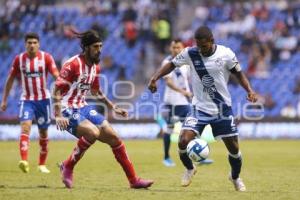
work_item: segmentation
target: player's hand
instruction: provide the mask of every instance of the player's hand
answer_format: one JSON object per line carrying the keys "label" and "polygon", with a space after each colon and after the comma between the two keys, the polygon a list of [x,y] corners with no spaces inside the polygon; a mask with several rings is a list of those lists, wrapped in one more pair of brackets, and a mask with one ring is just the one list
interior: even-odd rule
{"label": "player's hand", "polygon": [[123,109],[118,107],[119,106],[114,106],[113,109],[115,113],[124,117],[128,117],[128,112],[127,111]]}
{"label": "player's hand", "polygon": [[2,101],[1,104],[1,111],[6,111],[7,107],[7,102],[6,101]]}
{"label": "player's hand", "polygon": [[156,82],[154,79],[151,79],[148,84],[148,89],[153,93],[155,93],[157,91],[157,87]]}
{"label": "player's hand", "polygon": [[56,122],[57,129],[61,131],[66,130],[69,124],[69,119],[61,116],[55,118]]}
{"label": "player's hand", "polygon": [[185,90],[181,93],[186,97],[189,98],[189,99],[193,97],[193,94],[190,92]]}
{"label": "player's hand", "polygon": [[258,98],[258,95],[254,92],[249,92],[247,95],[247,100],[253,103],[257,102]]}

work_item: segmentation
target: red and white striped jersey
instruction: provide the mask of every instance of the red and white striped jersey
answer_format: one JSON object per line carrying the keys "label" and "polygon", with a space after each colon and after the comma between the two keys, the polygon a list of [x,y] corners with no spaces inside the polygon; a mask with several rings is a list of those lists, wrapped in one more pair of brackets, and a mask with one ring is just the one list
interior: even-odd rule
{"label": "red and white striped jersey", "polygon": [[14,76],[20,77],[21,79],[22,91],[21,100],[41,100],[45,99],[50,98],[50,93],[47,87],[47,76],[49,71],[53,75],[58,71],[56,65],[52,56],[48,53],[42,51],[38,51],[37,55],[33,58],[29,58],[26,52],[20,54],[15,57],[10,73]]}
{"label": "red and white striped jersey", "polygon": [[85,100],[87,93],[91,90],[99,90],[99,86],[100,64],[89,66],[86,64],[85,59],[83,55],[76,55],[65,62],[60,72],[60,74],[56,82],[56,87],[59,88],[63,97],[62,102],[62,108],[80,108],[88,104]]}

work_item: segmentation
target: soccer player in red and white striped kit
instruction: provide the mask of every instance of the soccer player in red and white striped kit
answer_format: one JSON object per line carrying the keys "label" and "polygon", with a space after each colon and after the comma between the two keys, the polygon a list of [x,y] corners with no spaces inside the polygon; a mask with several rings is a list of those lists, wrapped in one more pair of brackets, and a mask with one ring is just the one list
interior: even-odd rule
{"label": "soccer player in red and white striped kit", "polygon": [[128,112],[114,105],[102,92],[99,86],[100,60],[100,55],[102,47],[102,41],[97,32],[90,30],[76,35],[81,39],[82,53],[71,58],[63,65],[59,76],[56,82],[53,94],[54,98],[54,105],[57,127],[61,130],[66,130],[70,133],[78,138],[77,144],[69,158],[60,164],[60,168],[63,182],[67,188],[73,187],[73,170],[75,166],[90,146],[97,141],[105,143],[110,146],[115,157],[118,162],[122,167],[128,179],[130,187],[135,189],[142,188],[148,188],[153,184],[153,180],[147,180],[139,178],[136,174],[134,167],[127,154],[125,146],[107,120],[95,110],[95,107],[88,105],[85,100],[87,93],[90,92],[94,96],[102,103],[103,102],[117,114],[127,118]]}
{"label": "soccer player in red and white striped kit", "polygon": [[39,50],[40,46],[38,33],[27,33],[25,36],[25,43],[26,51],[16,56],[13,62],[12,67],[6,82],[1,104],[1,110],[5,111],[7,107],[7,100],[14,81],[16,78],[21,79],[22,92],[20,100],[20,109],[19,116],[21,127],[21,131],[19,147],[20,151],[21,159],[19,163],[19,168],[25,173],[29,172],[28,154],[29,144],[29,137],[33,119],[35,116],[39,131],[39,140],[40,150],[38,170],[43,173],[50,173],[45,164],[48,153],[48,127],[51,121],[50,106],[50,93],[47,87],[47,76],[49,71],[55,80],[58,77],[59,73],[57,69],[53,58],[49,53]]}

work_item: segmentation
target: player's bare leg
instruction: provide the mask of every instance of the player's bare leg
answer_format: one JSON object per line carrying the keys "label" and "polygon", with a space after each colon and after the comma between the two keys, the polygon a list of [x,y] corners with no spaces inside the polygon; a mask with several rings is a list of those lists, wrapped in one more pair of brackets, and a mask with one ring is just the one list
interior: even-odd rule
{"label": "player's bare leg", "polygon": [[242,157],[240,152],[239,149],[238,137],[236,136],[232,136],[234,137],[226,137],[222,138],[223,141],[225,145],[229,152],[228,159],[231,166],[231,172],[229,175],[229,179],[233,184],[235,188],[236,191],[246,191],[246,188],[242,180],[239,176],[241,170],[242,162]]}
{"label": "player's bare leg", "polygon": [[29,169],[28,157],[29,141],[29,137],[31,129],[32,122],[31,120],[21,121],[21,132],[19,146],[20,153],[21,159],[18,164],[20,169],[25,173],[28,173],[30,168]]}
{"label": "player's bare leg", "polygon": [[178,148],[179,146],[179,154],[181,162],[182,162],[186,169],[182,177],[181,184],[184,188],[185,187],[191,184],[192,178],[197,171],[196,172],[196,168],[193,164],[190,158],[188,157],[186,148],[187,148],[188,143],[195,138],[196,134],[194,131],[190,130],[182,130],[179,137]]}
{"label": "player's bare leg", "polygon": [[74,149],[72,153],[67,160],[64,161],[60,166],[61,173],[63,182],[67,188],[71,188],[73,185],[73,170],[78,161],[80,160],[86,151],[96,140],[99,136],[99,131],[97,127],[88,120],[83,120],[76,128],[76,135],[79,139],[77,143],[77,145]]}
{"label": "player's bare leg", "polygon": [[99,128],[100,132],[100,137],[99,135],[98,140],[109,145],[111,147],[116,159],[122,167],[128,179],[131,188],[139,189],[140,188],[146,188],[150,187],[153,183],[153,181],[152,180],[148,180],[142,179],[137,176],[132,163],[129,158],[126,151],[124,143],[122,142],[108,122],[105,120]]}
{"label": "player's bare leg", "polygon": [[39,160],[38,171],[42,173],[50,173],[50,171],[51,170],[47,169],[45,162],[46,164],[46,161],[48,153],[48,130],[46,129],[39,129],[39,139],[40,151]]}

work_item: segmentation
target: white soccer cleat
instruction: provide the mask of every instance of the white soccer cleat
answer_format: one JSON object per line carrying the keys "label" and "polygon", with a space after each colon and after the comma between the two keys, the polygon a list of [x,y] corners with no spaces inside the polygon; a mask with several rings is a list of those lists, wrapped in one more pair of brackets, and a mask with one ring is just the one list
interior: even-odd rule
{"label": "white soccer cleat", "polygon": [[229,179],[233,184],[234,186],[236,191],[238,191],[242,192],[246,191],[246,187],[241,178],[233,179],[232,178],[231,174],[229,175]]}
{"label": "white soccer cleat", "polygon": [[185,187],[189,186],[192,181],[192,177],[196,174],[197,170],[195,166],[194,165],[194,169],[190,170],[186,170],[183,175],[182,178],[181,182],[181,186]]}
{"label": "white soccer cleat", "polygon": [[48,169],[47,168],[45,165],[39,165],[38,167],[38,171],[42,173],[46,173],[46,174],[50,173],[50,170]]}
{"label": "white soccer cleat", "polygon": [[18,165],[21,170],[25,173],[28,173],[29,171],[29,165],[28,161],[24,160],[19,161],[19,164]]}

